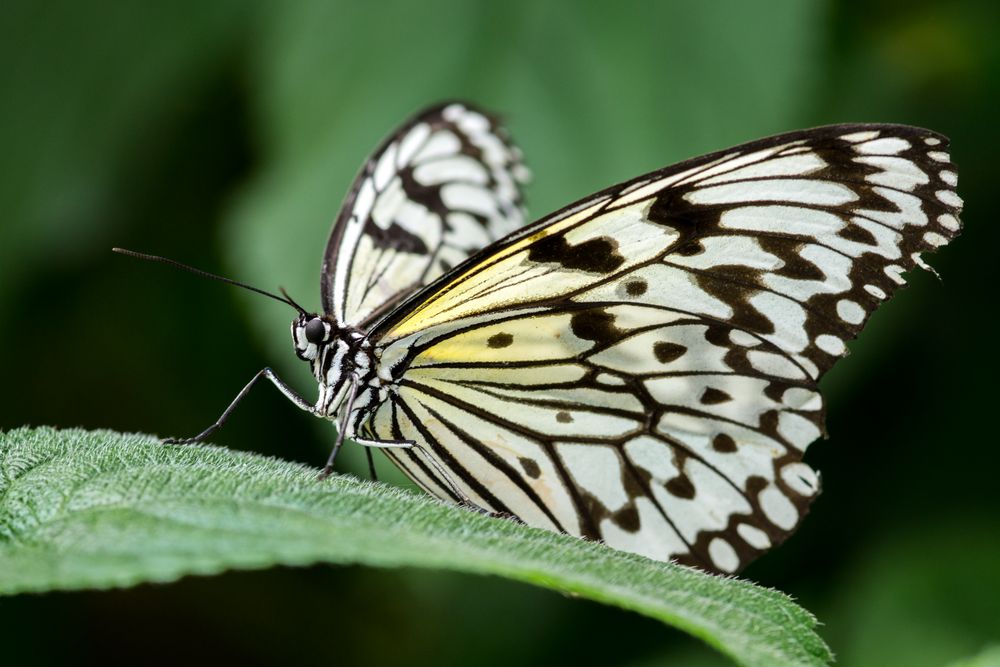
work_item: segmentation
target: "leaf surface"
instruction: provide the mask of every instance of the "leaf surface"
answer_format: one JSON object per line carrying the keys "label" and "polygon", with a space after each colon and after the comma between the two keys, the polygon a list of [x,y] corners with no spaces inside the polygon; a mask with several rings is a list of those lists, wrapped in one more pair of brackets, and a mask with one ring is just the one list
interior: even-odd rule
{"label": "leaf surface", "polygon": [[692,569],[656,562],[584,541],[477,514],[407,491],[340,475],[319,483],[316,471],[299,465],[213,447],[164,447],[148,436],[96,431],[23,428],[0,435],[0,593],[128,586],[144,582],[168,582],[189,574],[213,574],[227,569],[327,563],[396,567],[425,567],[497,575],[637,611],[692,634],[744,665],[817,665],[829,662],[830,652],[814,631],[816,620],[781,593],[740,580],[707,575]]}

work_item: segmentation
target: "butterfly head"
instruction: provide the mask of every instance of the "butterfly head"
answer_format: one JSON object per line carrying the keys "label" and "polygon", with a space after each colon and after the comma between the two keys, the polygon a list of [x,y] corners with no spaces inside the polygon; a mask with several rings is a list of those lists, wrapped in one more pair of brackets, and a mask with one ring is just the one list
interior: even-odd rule
{"label": "butterfly head", "polygon": [[321,349],[337,338],[338,327],[327,317],[309,313],[302,313],[291,323],[291,331],[296,353],[301,359],[312,361],[319,357]]}
{"label": "butterfly head", "polygon": [[303,312],[291,323],[291,331],[297,357],[309,361],[314,375],[319,383],[320,393],[316,407],[322,414],[333,415],[343,399],[351,378],[365,375],[372,366],[373,362],[369,343],[360,331],[340,325],[330,315],[319,315]]}

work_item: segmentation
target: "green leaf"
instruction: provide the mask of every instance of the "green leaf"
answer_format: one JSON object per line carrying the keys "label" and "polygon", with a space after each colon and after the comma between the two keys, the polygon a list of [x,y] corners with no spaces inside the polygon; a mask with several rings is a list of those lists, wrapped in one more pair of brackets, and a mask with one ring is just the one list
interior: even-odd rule
{"label": "green leaf", "polygon": [[391,487],[339,475],[318,483],[315,470],[287,462],[211,447],[164,447],[148,436],[96,431],[23,428],[0,435],[0,593],[97,588],[172,581],[184,575],[216,573],[226,569],[325,563],[428,567],[498,575],[637,611],[694,635],[744,665],[821,665],[832,659],[827,647],[814,631],[817,620],[783,594],[736,579],[706,575],[695,570],[611,550],[600,545],[488,517]]}

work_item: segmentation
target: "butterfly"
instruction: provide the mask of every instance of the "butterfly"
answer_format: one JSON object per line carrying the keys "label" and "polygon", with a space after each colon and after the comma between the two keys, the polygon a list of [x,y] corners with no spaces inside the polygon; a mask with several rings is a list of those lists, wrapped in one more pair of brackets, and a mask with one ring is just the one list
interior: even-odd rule
{"label": "butterfly", "polygon": [[960,231],[957,178],[945,137],[922,128],[881,124],[836,125],[777,135],[682,162],[600,191],[526,226],[521,189],[528,176],[519,151],[495,117],[469,104],[454,102],[429,108],[407,121],[380,145],[358,175],[332,228],[321,265],[322,314],[308,312],[288,297],[265,293],[298,309],[290,329],[297,355],[310,364],[320,392],[314,404],[301,397],[267,368],[255,377],[213,427],[186,442],[203,440],[220,424],[258,378],[266,377],[302,409],[340,425],[326,473],[345,438],[382,452],[422,489],[439,498],[661,560],[672,560],[713,572],[734,573],[793,533],[820,490],[820,477],[802,458],[809,444],[824,434],[824,402],[816,383],[846,352],[874,310],[905,282],[902,273],[917,266],[930,270],[921,255],[949,243]]}

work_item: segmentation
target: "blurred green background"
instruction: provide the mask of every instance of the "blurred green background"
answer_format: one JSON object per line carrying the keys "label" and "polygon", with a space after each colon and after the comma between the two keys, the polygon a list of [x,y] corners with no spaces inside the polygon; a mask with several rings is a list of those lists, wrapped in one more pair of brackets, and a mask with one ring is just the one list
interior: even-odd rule
{"label": "blurred green background", "polygon": [[[534,218],[592,191],[680,159],[777,132],[831,122],[884,121],[924,125],[951,136],[966,209],[964,235],[932,260],[944,281],[922,274],[875,318],[846,360],[825,379],[831,440],[815,444],[807,459],[823,473],[825,491],[797,536],[747,570],[745,577],[792,594],[824,622],[821,632],[844,665],[942,665],[1000,640],[1000,440],[992,423],[998,373],[994,284],[998,280],[997,107],[1000,97],[1000,5],[994,1],[924,2],[481,2],[20,2],[0,6],[0,281],[1,429],[26,424],[97,427],[187,436],[208,425],[257,369],[270,364],[308,397],[315,386],[289,345],[290,309],[257,296],[110,254],[112,244],[161,254],[267,288],[283,285],[305,306],[319,308],[318,269],[328,227],[354,174],[379,139],[416,109],[444,98],[466,98],[504,114],[535,175],[527,201]],[[318,567],[241,573],[106,593],[75,593],[0,599],[0,643],[4,664],[233,662],[363,665],[725,664],[701,644],[643,617],[504,581],[430,572]],[[335,431],[303,414],[269,387],[255,390],[215,442],[320,465]],[[346,470],[361,470],[355,451],[342,459]]]}

